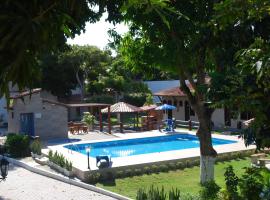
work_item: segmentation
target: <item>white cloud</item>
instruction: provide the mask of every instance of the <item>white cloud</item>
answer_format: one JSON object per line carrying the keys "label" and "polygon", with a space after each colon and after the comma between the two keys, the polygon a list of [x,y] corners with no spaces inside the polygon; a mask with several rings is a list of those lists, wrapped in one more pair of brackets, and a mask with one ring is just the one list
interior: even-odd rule
{"label": "white cloud", "polygon": [[100,20],[100,21],[94,24],[88,23],[86,25],[86,31],[81,33],[80,35],[76,35],[74,39],[68,39],[67,42],[68,44],[87,45],[93,45],[98,47],[102,49],[104,49],[108,43],[110,38],[107,32],[109,29],[114,28],[119,34],[123,34],[127,32],[128,31],[128,27],[124,24],[122,23],[115,26],[105,21],[106,17],[106,15],[104,15]]}

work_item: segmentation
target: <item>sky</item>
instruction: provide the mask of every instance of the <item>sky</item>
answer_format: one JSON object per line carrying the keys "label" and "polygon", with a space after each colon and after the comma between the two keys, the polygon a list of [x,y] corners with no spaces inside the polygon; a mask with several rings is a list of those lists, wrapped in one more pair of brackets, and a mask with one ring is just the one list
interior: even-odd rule
{"label": "sky", "polygon": [[[86,31],[81,33],[80,35],[76,35],[74,39],[68,39],[67,42],[68,44],[87,45],[93,45],[99,47],[100,49],[104,49],[109,41],[109,36],[107,32],[110,28],[114,28],[114,25],[109,23],[105,21],[106,15],[104,15],[99,22],[95,23],[96,24],[87,23],[86,26]],[[119,34],[123,34],[127,32],[128,31],[128,27],[124,24],[119,24],[115,26],[116,30]]]}

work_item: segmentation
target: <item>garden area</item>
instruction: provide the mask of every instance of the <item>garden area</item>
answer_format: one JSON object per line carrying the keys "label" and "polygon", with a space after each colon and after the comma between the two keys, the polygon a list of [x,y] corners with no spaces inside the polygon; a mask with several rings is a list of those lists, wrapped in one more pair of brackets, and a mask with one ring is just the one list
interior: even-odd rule
{"label": "garden area", "polygon": [[[205,187],[203,187],[199,184],[200,170],[199,166],[194,166],[194,167],[176,170],[172,171],[155,173],[151,174],[146,174],[138,176],[134,176],[125,178],[116,178],[115,180],[96,184],[97,186],[129,197],[133,199],[139,199],[137,193],[139,189],[149,190],[154,185],[153,191],[158,188],[160,193],[164,188],[164,193],[168,194],[173,189],[178,189],[186,198],[191,200],[195,199],[199,199],[198,195],[204,192]],[[245,157],[227,161],[221,162],[217,162],[215,166],[215,182],[220,188],[219,196],[223,194],[225,190],[226,186],[226,182],[224,174],[229,166],[232,166],[235,174],[239,177],[237,178],[243,177],[247,168],[251,167],[250,157]],[[214,190],[213,187],[216,188],[215,184],[209,186],[210,190]],[[212,199],[209,196],[205,199]],[[212,198],[217,199],[218,197]],[[145,198],[148,199],[153,199],[151,198]],[[179,198],[173,198],[176,199],[181,199]],[[241,192],[243,189],[241,187]],[[225,197],[221,199],[226,199]],[[249,187],[253,187],[252,185]]]}
{"label": "garden area", "polygon": [[[191,168],[186,168],[181,170],[177,170],[173,171],[156,173],[147,175],[137,176],[130,177],[121,179],[115,179],[115,182],[100,183],[96,185],[103,188],[132,198],[136,197],[137,190],[140,188],[149,188],[152,184],[160,188],[164,187],[165,191],[169,191],[172,188],[178,188],[182,192],[196,194],[200,191],[201,187],[199,183],[199,172],[200,174],[199,166],[195,166]],[[225,185],[224,176],[225,169],[228,165],[232,165],[234,167],[236,174],[241,175],[244,173],[244,167],[250,167],[250,162],[249,158],[243,158],[245,159],[240,159],[223,162],[220,162],[215,165],[215,171],[216,183],[222,187]]]}

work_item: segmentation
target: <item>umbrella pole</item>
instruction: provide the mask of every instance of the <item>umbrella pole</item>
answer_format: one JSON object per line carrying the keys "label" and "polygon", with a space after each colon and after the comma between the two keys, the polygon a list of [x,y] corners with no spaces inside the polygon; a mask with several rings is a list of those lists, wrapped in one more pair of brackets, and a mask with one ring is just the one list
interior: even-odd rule
{"label": "umbrella pole", "polygon": [[123,126],[122,117],[122,113],[120,113],[120,132],[123,133]]}

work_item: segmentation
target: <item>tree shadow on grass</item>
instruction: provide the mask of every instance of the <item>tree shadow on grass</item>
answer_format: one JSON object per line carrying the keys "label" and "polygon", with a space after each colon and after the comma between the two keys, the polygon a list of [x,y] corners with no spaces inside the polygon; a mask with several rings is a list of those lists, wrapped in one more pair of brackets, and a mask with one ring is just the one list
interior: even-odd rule
{"label": "tree shadow on grass", "polygon": [[104,186],[116,186],[116,184],[115,179],[111,179],[109,180],[105,180],[98,182]]}

